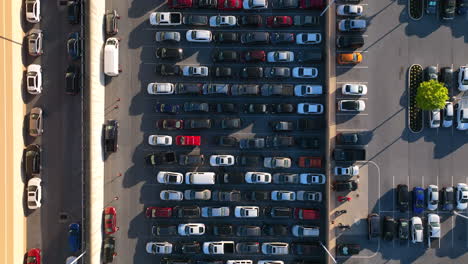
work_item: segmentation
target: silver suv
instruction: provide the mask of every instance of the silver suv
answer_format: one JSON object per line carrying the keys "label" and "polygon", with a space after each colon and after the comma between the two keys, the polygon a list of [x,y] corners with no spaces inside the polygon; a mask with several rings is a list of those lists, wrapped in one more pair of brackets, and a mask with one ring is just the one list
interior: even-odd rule
{"label": "silver suv", "polygon": [[29,135],[33,137],[36,137],[42,135],[43,131],[43,122],[42,118],[43,116],[43,112],[41,108],[37,107],[36,107],[31,110],[29,118]]}
{"label": "silver suv", "polygon": [[39,56],[43,53],[43,49],[42,45],[43,35],[42,30],[38,29],[31,29],[27,36],[28,40],[28,53],[32,56]]}

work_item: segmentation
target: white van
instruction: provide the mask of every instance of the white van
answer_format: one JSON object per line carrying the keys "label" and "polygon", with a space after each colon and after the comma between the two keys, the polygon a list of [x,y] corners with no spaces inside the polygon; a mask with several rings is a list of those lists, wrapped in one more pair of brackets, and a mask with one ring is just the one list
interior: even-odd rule
{"label": "white van", "polygon": [[119,42],[117,38],[108,38],[106,41],[104,49],[104,73],[109,76],[118,76],[119,74]]}
{"label": "white van", "polygon": [[185,175],[185,183],[188,184],[194,184],[198,185],[205,184],[215,184],[215,173],[213,172],[187,172]]}

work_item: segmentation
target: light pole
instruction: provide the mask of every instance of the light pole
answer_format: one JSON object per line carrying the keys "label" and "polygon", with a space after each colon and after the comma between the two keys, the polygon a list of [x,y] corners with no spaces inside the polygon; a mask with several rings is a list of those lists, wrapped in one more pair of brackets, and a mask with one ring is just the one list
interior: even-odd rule
{"label": "light pole", "polygon": [[337,262],[330,252],[328,250],[323,244],[320,240],[319,242],[320,244],[332,260],[335,264],[337,263]]}
{"label": "light pole", "polygon": [[320,15],[320,16],[324,16],[323,15],[329,8],[336,0],[332,0],[326,7],[322,12]]}

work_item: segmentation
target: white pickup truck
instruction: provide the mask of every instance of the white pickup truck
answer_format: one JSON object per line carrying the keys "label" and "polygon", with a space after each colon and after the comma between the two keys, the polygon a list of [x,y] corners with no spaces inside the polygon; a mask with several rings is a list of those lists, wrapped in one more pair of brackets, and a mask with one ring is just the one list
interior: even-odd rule
{"label": "white pickup truck", "polygon": [[213,242],[207,242],[203,243],[203,253],[206,254],[212,255],[225,254],[233,254],[234,252],[234,241],[217,241]]}
{"label": "white pickup truck", "polygon": [[182,23],[182,14],[179,12],[152,12],[150,15],[149,20],[151,25],[156,26],[172,26],[181,25]]}

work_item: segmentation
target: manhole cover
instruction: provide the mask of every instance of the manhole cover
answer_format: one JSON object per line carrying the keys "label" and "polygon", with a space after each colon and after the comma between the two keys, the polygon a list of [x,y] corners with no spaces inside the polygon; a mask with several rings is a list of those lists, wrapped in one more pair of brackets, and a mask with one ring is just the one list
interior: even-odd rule
{"label": "manhole cover", "polygon": [[59,216],[59,221],[60,223],[64,223],[68,221],[69,217],[70,216],[66,213],[60,213]]}

